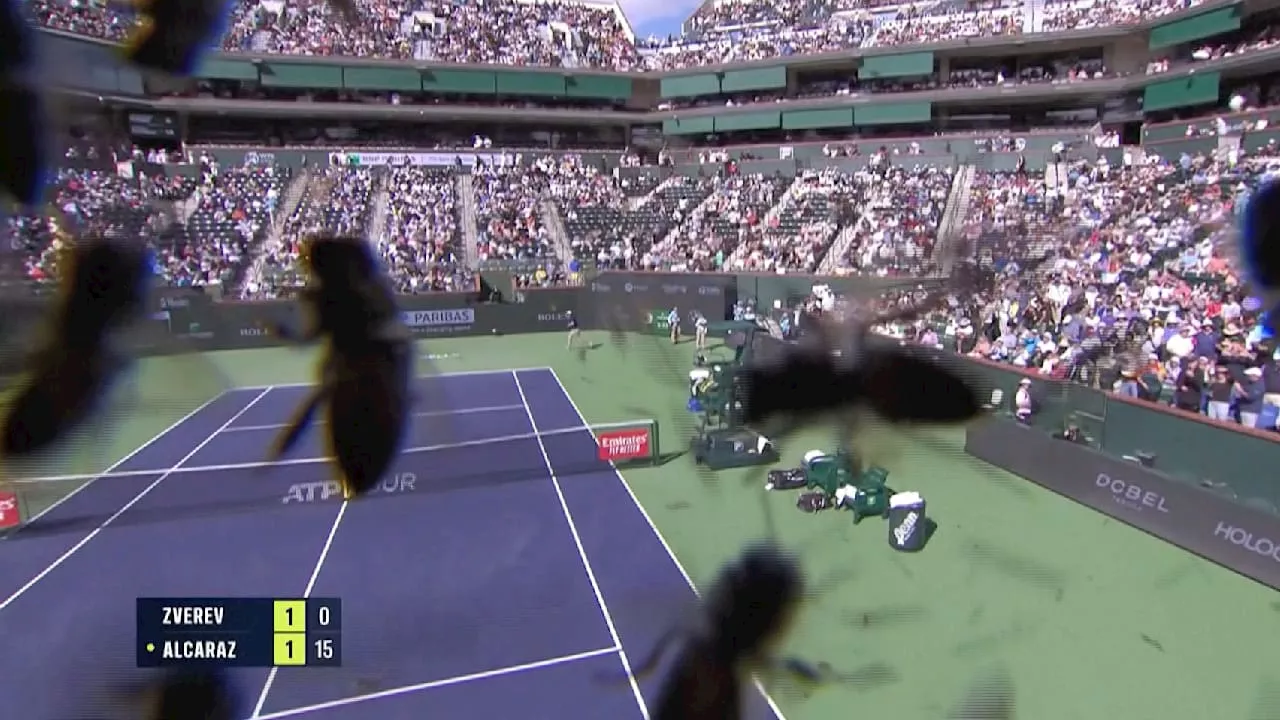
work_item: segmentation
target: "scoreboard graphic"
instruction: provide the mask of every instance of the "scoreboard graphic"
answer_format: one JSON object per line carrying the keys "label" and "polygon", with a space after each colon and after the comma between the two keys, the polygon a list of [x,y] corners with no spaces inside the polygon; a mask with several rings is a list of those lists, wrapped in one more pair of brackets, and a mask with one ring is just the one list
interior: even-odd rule
{"label": "scoreboard graphic", "polygon": [[333,598],[290,599],[214,598],[138,598],[137,603],[137,663],[139,667],[303,667],[339,667],[342,659],[342,609],[340,600]]}

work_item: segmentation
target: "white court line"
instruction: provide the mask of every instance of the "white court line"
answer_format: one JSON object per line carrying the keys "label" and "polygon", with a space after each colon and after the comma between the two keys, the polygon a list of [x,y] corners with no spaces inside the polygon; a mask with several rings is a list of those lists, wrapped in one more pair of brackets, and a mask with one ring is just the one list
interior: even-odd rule
{"label": "white court line", "polygon": [[[268,468],[286,466],[329,463],[332,459],[327,457],[312,457],[280,460],[181,467],[161,469],[113,472],[107,475],[77,475],[55,476],[12,481],[6,484],[14,486],[32,485],[100,477],[131,477],[161,474],[180,474]],[[460,448],[536,438],[540,434],[533,432],[490,437],[473,440],[427,446],[405,448],[400,451],[400,455],[415,454],[456,448]],[[588,429],[584,426],[545,431],[541,436],[552,436],[576,433]]]}
{"label": "white court line", "polygon": [[[163,437],[194,417],[231,391],[227,390],[222,392],[208,400],[176,421],[108,467],[101,473],[82,476],[86,482],[25,521],[21,526],[0,538],[0,541],[6,540],[20,533],[23,528],[40,519],[81,492],[103,475],[111,474],[117,468],[125,464]],[[11,484],[21,486],[22,482],[14,482]]]}
{"label": "white court line", "polygon": [[[610,635],[617,649],[618,655],[644,720],[649,720],[650,715],[645,701],[635,677],[608,607],[583,544],[575,522],[542,439],[538,436],[539,449],[581,561]],[[517,372],[513,371],[513,376],[532,429],[536,435],[538,428]]]}
{"label": "white court line", "polygon": [[[113,522],[141,500],[174,472],[181,465],[196,454],[217,436],[217,430],[195,447],[172,468],[162,474],[117,511],[75,545],[69,549],[24,585],[17,590],[0,604],[0,612],[6,608],[86,545]],[[261,392],[222,425],[225,428],[246,412],[270,392],[270,387]]]}
{"label": "white court line", "polygon": [[[640,501],[622,473],[613,462],[609,463],[616,477],[625,489],[634,504],[666,552],[668,556],[695,595],[701,597],[700,592],[687,571],[679,560],[669,544]],[[554,377],[562,392],[571,404],[578,416],[579,420],[594,437],[595,433],[587,423],[585,416],[559,377],[554,368],[550,368],[550,373]],[[788,720],[758,678],[753,682],[778,720]]]}
{"label": "white court line", "polygon": [[[523,410],[523,406],[516,404],[458,409],[452,410],[415,412],[410,416],[414,418],[431,417],[442,417],[506,411]],[[251,425],[234,426],[226,428],[223,433],[270,430],[281,429],[288,426],[288,423],[279,423],[277,424]],[[318,419],[313,425],[326,425],[327,421]]]}
{"label": "white court line", "polygon": [[537,670],[613,654],[619,651],[616,647],[584,652],[513,666],[385,690],[369,694],[352,697],[255,716],[252,720],[274,720],[381,699],[427,690],[450,686]]}
{"label": "white court line", "polygon": [[[487,375],[505,376],[514,371],[509,369],[501,370],[481,370],[438,373],[429,375],[415,376],[412,380],[417,381],[433,379],[446,379],[450,377],[463,377]],[[267,386],[243,386],[234,390],[260,390],[266,388],[285,388],[308,387],[315,386],[315,381],[310,382],[284,383]],[[527,371],[550,370],[550,367],[536,367],[518,368],[520,372]]]}
{"label": "white court line", "polygon": [[[302,595],[302,599],[308,599],[312,593],[331,548],[339,526],[349,506],[349,500],[344,499],[331,526],[316,563]],[[279,666],[272,666],[254,708],[251,718],[256,718],[260,715],[279,670]]]}

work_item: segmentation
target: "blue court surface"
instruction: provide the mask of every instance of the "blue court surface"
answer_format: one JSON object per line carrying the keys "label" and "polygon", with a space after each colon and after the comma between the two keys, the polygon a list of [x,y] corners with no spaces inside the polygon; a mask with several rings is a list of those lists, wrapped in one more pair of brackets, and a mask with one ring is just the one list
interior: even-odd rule
{"label": "blue court surface", "polygon": [[[144,596],[339,597],[343,603],[343,668],[238,669],[235,675],[255,718],[521,720],[618,720],[648,718],[642,698],[654,699],[661,671],[636,683],[629,666],[642,662],[693,594],[687,578],[615,469],[597,459],[595,439],[558,379],[549,369],[421,377],[418,389],[432,400],[418,412],[399,463],[376,493],[353,503],[342,503],[319,456],[318,430],[278,464],[262,463],[268,445],[307,387],[237,388],[211,401],[0,545],[0,665],[4,715],[39,720],[128,717],[114,697],[119,688],[148,677],[135,667],[135,598]],[[753,691],[748,703],[750,720],[779,718],[767,700]]]}

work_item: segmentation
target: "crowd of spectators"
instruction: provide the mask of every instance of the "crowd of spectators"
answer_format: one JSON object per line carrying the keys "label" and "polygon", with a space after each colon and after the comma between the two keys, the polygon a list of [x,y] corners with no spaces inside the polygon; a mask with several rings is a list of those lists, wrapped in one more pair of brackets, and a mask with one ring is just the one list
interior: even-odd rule
{"label": "crowd of spectators", "polygon": [[477,246],[480,260],[548,260],[556,256],[541,205],[549,186],[549,179],[545,171],[546,165],[540,163],[533,167],[490,165],[477,168],[472,181],[475,194],[476,214],[478,232]]}
{"label": "crowd of spectators", "polygon": [[713,271],[722,269],[741,244],[755,242],[777,218],[771,212],[791,183],[790,178],[748,173],[733,173],[713,181],[712,190],[700,204],[692,209],[665,237],[642,254],[639,267],[683,271]]}
{"label": "crowd of spectators", "polygon": [[907,44],[932,43],[961,38],[1019,35],[1024,31],[1024,3],[1020,0],[986,0],[978,3],[953,3],[945,2],[932,6],[917,7],[908,5],[880,24],[863,45],[869,47],[881,47]]}
{"label": "crowd of spectators", "polygon": [[565,259],[584,256],[587,247],[601,246],[617,239],[613,232],[589,232],[571,239],[563,224],[575,222],[574,208],[602,208],[623,209],[626,197],[620,184],[612,177],[576,154],[518,159],[512,162],[477,166],[472,174],[476,211],[477,238],[476,247],[479,261],[502,261],[513,267],[521,268],[520,277],[525,287],[541,286],[576,276],[572,269],[565,267]]}
{"label": "crowd of spectators", "polygon": [[[1263,412],[1264,405],[1280,405],[1280,354],[1257,325],[1259,306],[1247,297],[1224,249],[1236,205],[1260,175],[1280,168],[1265,160],[1236,161],[1200,157],[1188,163],[1154,163],[1124,167],[1078,163],[1070,167],[1067,188],[1047,190],[1043,177],[1002,175],[976,178],[974,183],[986,189],[974,217],[982,224],[975,259],[997,273],[992,289],[960,298],[946,309],[916,323],[886,330],[928,344],[953,345],[963,353],[1027,368],[1049,378],[1081,381],[1127,396],[1166,403],[1219,420],[1276,430],[1275,418]],[[1047,229],[1047,236],[1027,231],[1037,226]],[[1048,250],[1051,258],[1039,266],[1035,262]]]}
{"label": "crowd of spectators", "polygon": [[54,179],[50,197],[55,216],[17,215],[7,217],[0,240],[8,251],[21,253],[25,257],[23,269],[27,279],[36,283],[54,283],[58,279],[57,262],[68,238],[85,234],[133,237],[152,235],[165,224],[166,218],[152,202],[160,193],[174,187],[170,181],[103,170],[62,168]]}
{"label": "crowd of spectators", "polygon": [[220,167],[215,163],[206,165],[193,192],[181,235],[175,236],[175,241],[164,245],[157,254],[160,273],[169,284],[184,286],[228,285],[236,281],[248,262],[253,245],[265,237],[288,179],[288,172],[270,165],[250,165],[239,167]]}
{"label": "crowd of spectators", "polygon": [[[1046,2],[1031,15],[1020,0],[945,1],[921,5],[868,0],[711,1],[690,17],[680,37],[637,38],[619,7],[568,2],[377,0],[360,4],[360,18],[346,22],[329,3],[297,0],[251,0],[236,4],[223,45],[224,51],[315,56],[384,57],[415,61],[606,69],[622,71],[667,70],[870,47],[926,43],[986,36],[1049,32],[1139,23],[1196,6],[1201,0],[1128,0],[1121,2],[1078,0]],[[31,0],[27,5],[36,21],[50,28],[119,41],[135,26],[136,16],[127,5],[94,0]]]}
{"label": "crowd of spectators", "polygon": [[384,228],[377,235],[377,242],[387,268],[399,292],[465,291],[475,289],[475,273],[468,266],[459,217],[461,210],[458,202],[456,177],[452,169],[408,166],[392,170],[387,181],[388,202]]}
{"label": "crowd of spectators", "polygon": [[860,207],[866,186],[855,181],[852,174],[830,168],[815,172],[806,172],[787,190],[765,231],[745,238],[729,261],[727,268],[732,271],[763,272],[814,272],[830,248],[838,227],[851,221]]}
{"label": "crowd of spectators", "polygon": [[325,168],[306,180],[305,192],[277,235],[268,238],[256,254],[241,291],[244,298],[267,299],[287,295],[306,281],[298,262],[304,239],[319,234],[369,238],[371,230],[375,177],[371,169],[345,166]]}
{"label": "crowd of spectators", "polygon": [[852,180],[865,188],[862,215],[852,231],[851,241],[835,268],[842,271],[878,275],[921,275],[928,271],[943,213],[951,194],[954,172],[952,168],[923,165],[908,167],[879,163],[858,172]]}
{"label": "crowd of spectators", "polygon": [[[300,238],[319,230],[365,236],[378,243],[401,291],[423,292],[474,288],[473,259],[531,261],[518,271],[524,287],[553,285],[578,275],[578,257],[619,257],[626,268],[707,271],[814,272],[827,254],[836,259],[825,270],[882,274],[927,272],[945,208],[965,206],[958,230],[959,253],[995,273],[995,288],[965,297],[943,312],[895,330],[924,342],[950,343],[966,353],[1152,400],[1161,400],[1229,422],[1271,422],[1263,395],[1280,396],[1280,363],[1273,362],[1274,343],[1260,336],[1256,312],[1224,250],[1235,207],[1263,173],[1280,169],[1273,145],[1253,155],[1227,153],[1162,161],[1154,156],[1126,167],[1082,160],[1051,166],[1051,172],[974,170],[959,197],[951,168],[869,160],[857,169],[834,167],[793,178],[732,171],[727,165],[711,177],[621,180],[571,155],[476,167],[471,177],[478,242],[468,258],[456,168],[312,168],[290,217],[276,223],[291,178],[275,166],[205,167],[195,178],[148,178],[121,171],[63,169],[56,180],[53,219],[14,216],[6,229],[9,246],[26,254],[28,278],[40,283],[56,280],[58,251],[71,233],[126,233],[154,239],[160,276],[177,285],[225,284],[251,257],[257,262],[242,287],[246,297],[279,297],[300,280],[294,267]],[[567,221],[601,207],[620,218],[648,213],[671,220],[665,233],[645,241],[604,234],[572,244],[551,230],[557,209]],[[173,226],[185,229],[183,240],[166,245]]]}

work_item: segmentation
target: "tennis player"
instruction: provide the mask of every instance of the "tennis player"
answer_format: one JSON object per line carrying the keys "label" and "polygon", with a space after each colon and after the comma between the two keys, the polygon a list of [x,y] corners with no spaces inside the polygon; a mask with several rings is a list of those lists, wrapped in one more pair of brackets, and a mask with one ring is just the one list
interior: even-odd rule
{"label": "tennis player", "polygon": [[567,341],[567,348],[572,349],[576,341],[580,334],[580,330],[578,322],[572,310],[566,312],[566,320],[568,332]]}
{"label": "tennis player", "polygon": [[673,344],[678,343],[680,338],[680,317],[678,308],[673,307],[667,316],[667,322],[669,326],[670,337]]}
{"label": "tennis player", "polygon": [[695,325],[695,340],[696,348],[700,350],[705,350],[707,346],[708,322],[705,316],[699,313],[696,318]]}

